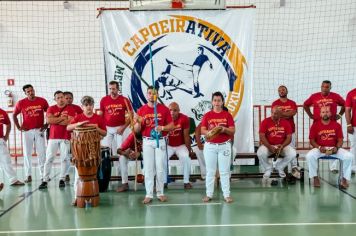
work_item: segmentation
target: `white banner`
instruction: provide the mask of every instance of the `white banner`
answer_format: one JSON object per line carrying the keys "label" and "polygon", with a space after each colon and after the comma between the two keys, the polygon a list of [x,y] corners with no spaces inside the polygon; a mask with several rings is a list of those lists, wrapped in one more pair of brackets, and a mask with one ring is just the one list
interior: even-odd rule
{"label": "white banner", "polygon": [[[212,11],[143,11],[139,12],[121,11],[104,11],[101,15],[102,31],[104,46],[104,53],[107,81],[115,80],[120,83],[122,94],[128,97],[132,101],[135,111],[146,102],[146,87],[151,84],[154,77],[154,85],[159,87],[159,101],[167,106],[174,101],[180,105],[181,112],[193,118],[196,124],[200,123],[201,118],[211,107],[211,94],[216,91],[222,92],[225,97],[225,104],[234,118],[236,125],[235,141],[234,145],[238,152],[253,152],[253,114],[252,91],[253,53],[253,24],[255,9],[236,9],[232,10]],[[153,74],[151,68],[151,57],[153,62]],[[150,44],[152,51],[150,56]]]}

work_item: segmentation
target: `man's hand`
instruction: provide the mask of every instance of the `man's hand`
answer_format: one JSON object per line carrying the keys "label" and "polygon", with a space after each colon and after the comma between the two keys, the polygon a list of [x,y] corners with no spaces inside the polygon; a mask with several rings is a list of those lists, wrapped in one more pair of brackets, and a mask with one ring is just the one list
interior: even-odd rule
{"label": "man's hand", "polygon": [[42,132],[48,128],[50,126],[48,124],[44,124],[40,129],[40,132]]}
{"label": "man's hand", "polygon": [[347,126],[347,131],[349,134],[353,134],[354,132],[354,130],[352,126]]}
{"label": "man's hand", "polygon": [[197,146],[199,150],[203,150],[204,148],[204,143],[203,145],[200,141],[200,143],[197,143]]}
{"label": "man's hand", "polygon": [[124,126],[120,126],[117,130],[117,134],[122,135],[123,135],[124,132],[126,127]]}
{"label": "man's hand", "polygon": [[320,146],[319,149],[321,153],[325,153],[326,152],[326,148],[324,146]]}
{"label": "man's hand", "polygon": [[9,133],[8,135],[4,135],[3,139],[4,139],[5,142],[7,142],[9,138]]}

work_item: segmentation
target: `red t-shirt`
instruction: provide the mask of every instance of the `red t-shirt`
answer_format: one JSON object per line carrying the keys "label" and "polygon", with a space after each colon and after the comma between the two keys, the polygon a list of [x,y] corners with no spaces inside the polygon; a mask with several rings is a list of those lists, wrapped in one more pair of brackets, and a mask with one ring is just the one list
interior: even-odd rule
{"label": "red t-shirt", "polygon": [[[201,123],[201,127],[204,127],[209,131],[218,126],[226,127],[227,128],[234,127],[234,123],[232,115],[227,111],[222,111],[218,113],[217,113],[213,111],[208,111],[203,117]],[[227,141],[233,138],[233,137],[225,133],[222,133],[218,135],[213,139],[212,139],[207,142],[214,143],[222,143]]]}
{"label": "red t-shirt", "polygon": [[345,107],[347,107],[351,108],[352,114],[352,118],[351,122],[352,126],[356,127],[356,89],[352,89],[347,95],[346,100]]}
{"label": "red t-shirt", "polygon": [[[135,149],[134,139],[134,135],[135,134],[131,133],[129,135],[124,141],[121,145],[120,149],[123,151],[130,149],[134,151]],[[142,141],[136,139],[136,144],[137,150],[138,152],[142,152]]]}
{"label": "red t-shirt", "polygon": [[76,113],[76,114],[80,114],[84,112],[83,111],[81,107],[75,104],[71,104],[67,106],[72,106],[74,109]]}
{"label": "red t-shirt", "polygon": [[71,124],[80,122],[85,121],[90,121],[86,124],[97,124],[99,128],[106,131],[106,126],[104,121],[102,117],[94,113],[91,117],[87,117],[83,112],[82,114],[76,115],[72,121],[71,120]]}
{"label": "red t-shirt", "polygon": [[[46,114],[47,116],[52,115],[55,117],[65,116],[69,116],[74,118],[76,116],[76,112],[74,107],[70,105],[61,108],[56,105],[54,105],[49,107]],[[70,132],[66,130],[66,125],[54,124],[50,124],[50,130],[49,139],[70,139]]]}
{"label": "red t-shirt", "polygon": [[174,147],[179,146],[185,144],[184,139],[184,129],[189,129],[190,125],[190,123],[189,118],[185,115],[181,113],[180,112],[177,119],[173,121],[174,123],[174,129],[168,133],[168,143],[169,145]]}
{"label": "red t-shirt", "polygon": [[279,122],[274,122],[270,116],[262,121],[259,132],[260,134],[264,134],[268,141],[270,145],[278,145],[283,143],[287,137],[287,136],[292,134],[292,129],[289,123],[289,122],[284,119],[280,119]]}
{"label": "red t-shirt", "polygon": [[[292,111],[297,111],[297,106],[295,102],[289,99],[288,98],[286,102],[283,102],[279,99],[272,103],[272,108],[276,106],[280,107],[280,108],[283,112]],[[284,119],[288,121],[292,129],[293,134],[295,131],[295,127],[294,118],[292,117]]]}
{"label": "red t-shirt", "polygon": [[0,108],[0,138],[3,138],[4,137],[3,128],[4,125],[8,125],[10,124],[10,120],[8,115],[6,111],[5,111]]}
{"label": "red t-shirt", "polygon": [[331,147],[335,147],[337,143],[338,139],[343,138],[343,135],[341,125],[335,121],[330,121],[330,123],[326,125],[321,122],[323,121],[319,120],[318,122],[314,122],[312,126],[311,127],[309,137],[310,139],[314,139],[318,145],[323,146]]}
{"label": "red t-shirt", "polygon": [[25,98],[19,101],[16,105],[14,111],[14,115],[19,115],[17,114],[22,113],[23,118],[23,122],[22,124],[23,128],[30,130],[30,129],[41,128],[44,124],[44,112],[47,111],[47,110],[49,106],[47,102],[44,98],[38,97],[34,97],[36,98],[32,101],[27,98]]}
{"label": "red t-shirt", "polygon": [[125,111],[133,110],[131,108],[130,101],[125,97],[120,95],[115,99],[114,99],[109,95],[104,97],[103,97],[100,102],[100,109],[103,113],[103,115],[105,122],[107,126],[112,127],[120,126],[125,124]]}
{"label": "red t-shirt", "polygon": [[313,106],[313,115],[314,121],[320,120],[321,119],[320,114],[320,108],[324,106],[329,106],[332,115],[331,119],[336,121],[337,108],[338,104],[340,106],[344,106],[345,102],[343,98],[338,94],[331,92],[327,96],[323,96],[320,91],[319,93],[315,93],[310,96],[304,103],[304,105],[309,106]]}
{"label": "red t-shirt", "polygon": [[[150,137],[150,134],[151,130],[155,128],[155,123],[154,116],[155,118],[154,111],[154,107],[149,107],[146,103],[145,105],[138,109],[137,112],[138,115],[144,119],[142,119],[141,128],[141,132],[143,137]],[[157,111],[158,125],[160,126],[164,126],[172,122],[172,118],[169,110],[165,105],[157,103]],[[162,135],[165,136],[167,135],[167,132],[162,132]]]}

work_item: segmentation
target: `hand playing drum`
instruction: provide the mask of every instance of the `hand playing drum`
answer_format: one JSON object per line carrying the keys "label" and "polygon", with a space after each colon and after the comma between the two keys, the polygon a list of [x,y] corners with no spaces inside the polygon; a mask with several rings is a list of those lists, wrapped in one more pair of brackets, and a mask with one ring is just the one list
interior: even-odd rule
{"label": "hand playing drum", "polygon": [[205,137],[208,140],[210,140],[214,138],[221,133],[224,127],[220,126],[216,126],[218,127],[214,127],[212,130],[208,131],[208,132]]}

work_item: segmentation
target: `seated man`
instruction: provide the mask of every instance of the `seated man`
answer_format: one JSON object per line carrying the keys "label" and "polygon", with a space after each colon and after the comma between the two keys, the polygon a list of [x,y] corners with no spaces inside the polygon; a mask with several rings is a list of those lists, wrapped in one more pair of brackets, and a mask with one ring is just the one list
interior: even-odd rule
{"label": "seated man", "polygon": [[[142,150],[142,138],[141,134],[136,134],[132,132],[121,145],[119,149],[118,147],[117,154],[121,155],[119,160],[122,172],[121,170],[122,185],[115,191],[120,192],[124,192],[128,190],[129,189],[128,182],[128,161],[131,160],[141,159],[142,161],[142,157],[140,158]],[[136,140],[136,145],[135,143]]]}
{"label": "seated man", "polygon": [[308,163],[309,173],[309,178],[314,178],[314,187],[320,187],[320,181],[317,175],[318,158],[329,155],[335,157],[339,159],[343,162],[343,176],[340,186],[344,189],[348,188],[348,182],[351,177],[351,166],[353,155],[349,152],[341,148],[343,143],[343,137],[342,128],[340,124],[333,120],[331,120],[332,115],[329,107],[326,106],[321,108],[320,112],[321,120],[315,121],[312,126],[310,130],[310,143],[314,148],[307,153],[306,158]]}
{"label": "seated man", "polygon": [[[189,118],[185,115],[181,113],[179,106],[176,102],[172,102],[169,106],[169,108],[174,124],[174,128],[168,134],[168,146],[167,150],[169,159],[173,154],[176,154],[182,164],[183,168],[184,178],[183,176],[184,184],[184,189],[190,189],[193,187],[189,181],[191,169],[191,161],[189,153],[192,153],[190,134],[189,136],[190,125]],[[167,183],[167,178],[169,170],[168,161],[165,161],[165,168],[164,172],[165,184]]]}
{"label": "seated man", "polygon": [[[273,166],[278,172],[280,177],[283,178],[287,176],[284,172],[284,168],[295,158],[296,154],[295,149],[290,146],[292,131],[290,124],[284,119],[280,119],[280,111],[277,107],[273,107],[272,110],[271,116],[263,120],[261,124],[259,133],[261,145],[257,151],[257,155],[262,166],[264,170],[264,174],[263,177],[265,180],[269,178],[273,169]],[[276,161],[275,166],[269,163],[268,157],[273,154],[280,155],[284,158],[280,158]]]}

